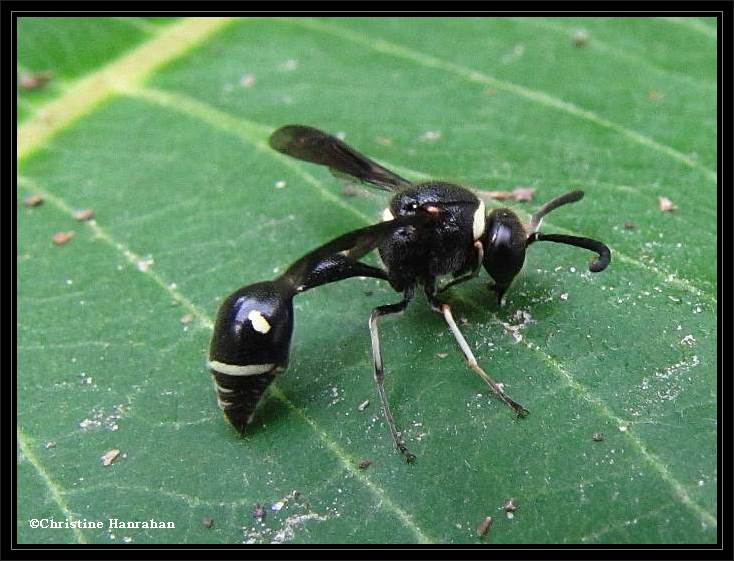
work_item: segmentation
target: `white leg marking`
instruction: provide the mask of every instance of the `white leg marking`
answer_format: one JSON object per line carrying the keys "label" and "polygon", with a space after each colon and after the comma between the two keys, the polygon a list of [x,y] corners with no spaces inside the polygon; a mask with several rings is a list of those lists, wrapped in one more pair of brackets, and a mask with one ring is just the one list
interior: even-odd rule
{"label": "white leg marking", "polygon": [[379,337],[377,329],[377,317],[370,316],[369,321],[369,326],[371,335],[371,339],[373,352],[373,357],[375,362],[376,368],[380,370],[383,368],[380,349],[379,341]]}
{"label": "white leg marking", "polygon": [[475,367],[478,363],[469,346],[455,322],[449,306],[445,304],[442,307],[442,311],[445,319],[451,331],[470,365]]}

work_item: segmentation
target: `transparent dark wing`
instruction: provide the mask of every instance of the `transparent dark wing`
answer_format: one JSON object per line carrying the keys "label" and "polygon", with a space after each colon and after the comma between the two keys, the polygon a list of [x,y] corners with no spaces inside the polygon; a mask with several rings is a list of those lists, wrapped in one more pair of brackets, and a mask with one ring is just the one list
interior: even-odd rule
{"label": "transparent dark wing", "polygon": [[410,182],[376,163],[335,137],[317,129],[301,125],[287,125],[275,131],[269,139],[269,143],[272,148],[280,152],[295,158],[329,167],[334,174],[342,173],[356,178],[384,190],[395,191],[410,186]]}
{"label": "transparent dark wing", "polygon": [[302,257],[290,266],[283,276],[299,292],[325,284],[356,276],[364,276],[383,279],[387,279],[386,271],[357,261],[375,248],[387,237],[400,228],[410,226],[419,227],[432,219],[428,213],[420,213],[412,216],[405,216],[349,232],[319,247]]}

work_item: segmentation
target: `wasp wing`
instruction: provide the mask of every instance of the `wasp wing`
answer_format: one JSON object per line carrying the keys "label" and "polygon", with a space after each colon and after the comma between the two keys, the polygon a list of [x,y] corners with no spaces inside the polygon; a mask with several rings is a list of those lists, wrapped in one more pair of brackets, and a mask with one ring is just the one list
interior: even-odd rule
{"label": "wasp wing", "polygon": [[315,128],[301,125],[287,125],[276,130],[269,139],[269,143],[272,148],[282,153],[298,159],[326,166],[336,175],[340,174],[346,174],[386,191],[396,191],[411,185],[411,182],[383,167],[368,158],[337,138]]}

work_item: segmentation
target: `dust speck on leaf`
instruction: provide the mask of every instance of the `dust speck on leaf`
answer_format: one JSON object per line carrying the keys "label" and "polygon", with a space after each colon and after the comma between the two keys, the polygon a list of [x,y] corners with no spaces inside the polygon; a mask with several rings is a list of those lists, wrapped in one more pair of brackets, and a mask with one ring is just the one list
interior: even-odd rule
{"label": "dust speck on leaf", "polygon": [[666,96],[665,95],[664,93],[656,90],[652,90],[648,92],[648,96],[649,100],[653,101],[657,101],[662,99]]}
{"label": "dust speck on leaf", "polygon": [[574,46],[579,47],[583,47],[587,45],[589,41],[590,37],[589,32],[583,28],[574,30],[572,38]]}
{"label": "dust speck on leaf", "polygon": [[142,272],[147,272],[155,263],[152,257],[148,256],[148,257],[141,259],[137,261],[137,268]]}
{"label": "dust speck on leaf", "polygon": [[101,461],[103,466],[108,466],[115,462],[120,455],[120,449],[113,449],[101,456]]}
{"label": "dust speck on leaf", "polygon": [[265,508],[263,508],[258,502],[252,512],[253,519],[254,518],[258,520],[258,521],[263,522],[267,515],[267,512]]}
{"label": "dust speck on leaf", "polygon": [[34,194],[29,196],[25,197],[24,202],[24,206],[29,208],[38,206],[44,202],[44,197],[38,194]]}
{"label": "dust speck on leaf", "polygon": [[67,231],[65,232],[58,232],[53,235],[52,240],[55,245],[63,245],[70,241],[75,235],[75,231]]}
{"label": "dust speck on leaf", "polygon": [[279,69],[283,71],[293,71],[297,69],[299,65],[298,61],[295,59],[288,59],[279,65]]}
{"label": "dust speck on leaf", "polygon": [[87,221],[94,217],[94,209],[81,209],[74,212],[74,218],[78,221]]}
{"label": "dust speck on leaf", "polygon": [[43,72],[29,73],[25,73],[20,76],[18,85],[21,90],[30,91],[42,88],[53,78],[53,71],[41,71]]}
{"label": "dust speck on leaf", "polygon": [[425,142],[429,142],[436,141],[441,138],[441,131],[426,131],[420,136],[420,140]]}
{"label": "dust speck on leaf", "polygon": [[678,206],[674,203],[667,197],[662,196],[658,197],[659,203],[659,207],[662,212],[671,212],[678,209]]}
{"label": "dust speck on leaf", "polygon": [[516,511],[518,507],[518,503],[517,502],[514,498],[511,498],[506,500],[503,504],[501,508],[505,511],[508,512],[512,512]]}
{"label": "dust speck on leaf", "polygon": [[254,74],[248,73],[242,76],[239,82],[240,86],[244,88],[249,88],[253,86],[256,82],[256,78]]}
{"label": "dust speck on leaf", "polygon": [[493,522],[493,518],[489,516],[484,518],[484,519],[479,525],[476,530],[477,536],[482,537],[487,534]]}

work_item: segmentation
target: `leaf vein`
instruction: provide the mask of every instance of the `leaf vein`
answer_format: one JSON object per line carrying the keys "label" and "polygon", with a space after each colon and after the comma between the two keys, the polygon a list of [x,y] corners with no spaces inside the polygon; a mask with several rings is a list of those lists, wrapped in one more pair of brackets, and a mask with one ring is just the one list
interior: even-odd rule
{"label": "leaf vein", "polygon": [[691,157],[669,146],[656,141],[650,137],[605,118],[593,111],[586,109],[542,91],[533,89],[511,82],[498,79],[485,73],[438,58],[383,39],[377,39],[366,34],[355,32],[315,20],[300,18],[296,20],[288,18],[282,21],[317,31],[328,33],[379,52],[407,60],[429,68],[435,68],[458,76],[471,82],[479,83],[500,89],[531,101],[566,113],[601,127],[615,132],[636,143],[663,154],[691,168],[701,171],[710,180],[716,184],[717,173],[707,168]]}

